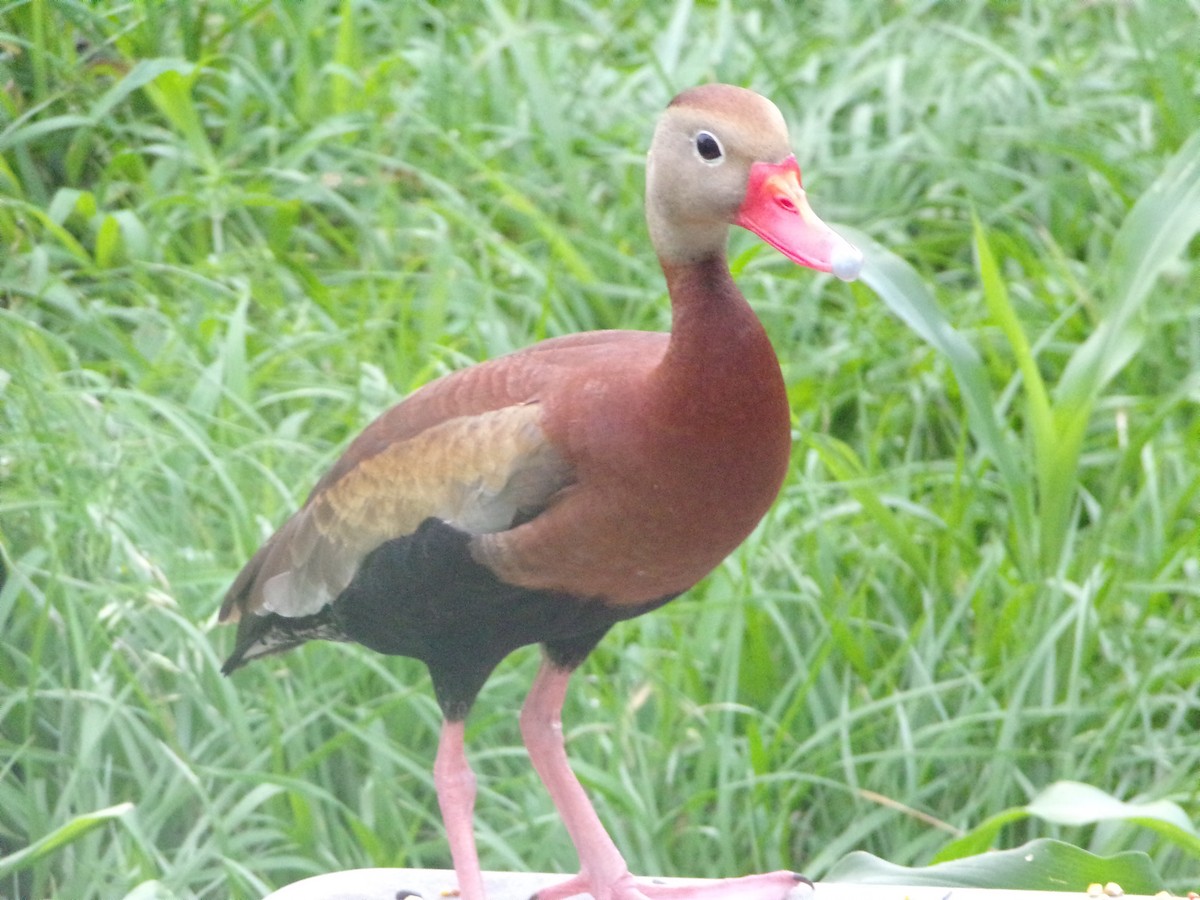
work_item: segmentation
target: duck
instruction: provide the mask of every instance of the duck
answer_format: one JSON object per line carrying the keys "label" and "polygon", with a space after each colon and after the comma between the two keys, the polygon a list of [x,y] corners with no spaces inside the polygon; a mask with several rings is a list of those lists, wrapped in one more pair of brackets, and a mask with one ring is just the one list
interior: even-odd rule
{"label": "duck", "polygon": [[539,900],[589,894],[597,900],[728,897],[779,900],[807,879],[791,871],[748,875],[685,888],[633,876],[568,764],[561,715],[570,677],[613,625],[659,608],[701,581],[751,533],[775,500],[788,471],[791,443],[790,410],[780,364],[764,327],[732,279],[725,250],[731,225],[750,231],[795,263],[847,281],[859,276],[863,255],[812,212],[781,110],[763,95],[739,86],[713,83],[687,89],[673,98],[658,119],[647,156],[645,210],[649,236],[663,272],[672,310],[670,333],[606,330],[564,335],[444,375],[418,389],[368,425],[316,484],[304,504],[258,550],[231,583],[218,620],[237,623],[235,646],[222,672],[317,639],[357,643],[379,653],[417,658],[426,664],[443,718],[432,774],[460,897],[467,900],[486,896],[473,830],[476,781],[465,752],[465,719],[498,662],[522,646],[540,644],[542,661],[518,716],[523,743],[579,855],[579,873],[537,892]]}

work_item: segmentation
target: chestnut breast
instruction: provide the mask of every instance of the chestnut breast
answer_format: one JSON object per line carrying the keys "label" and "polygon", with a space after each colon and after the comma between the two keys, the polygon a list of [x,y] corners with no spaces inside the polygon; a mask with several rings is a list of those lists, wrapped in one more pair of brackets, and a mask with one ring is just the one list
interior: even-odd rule
{"label": "chestnut breast", "polygon": [[673,335],[624,333],[629,338],[601,346],[544,382],[543,423],[549,441],[562,452],[574,476],[548,509],[531,521],[508,531],[476,537],[474,556],[510,583],[634,604],[688,589],[718,564],[750,533],[775,499],[786,472],[790,448],[790,414],[778,362],[762,326],[735,287],[721,260],[708,271],[667,272],[676,311]]}

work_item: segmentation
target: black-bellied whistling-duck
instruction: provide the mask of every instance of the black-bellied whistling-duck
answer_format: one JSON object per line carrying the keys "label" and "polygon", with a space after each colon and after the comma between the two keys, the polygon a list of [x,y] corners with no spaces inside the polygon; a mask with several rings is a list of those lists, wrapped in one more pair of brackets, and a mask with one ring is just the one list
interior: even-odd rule
{"label": "black-bellied whistling-duck", "polygon": [[539,900],[553,900],[585,892],[600,900],[626,900],[668,894],[778,900],[801,878],[783,871],[712,883],[701,889],[667,888],[633,878],[568,766],[559,718],[569,676],[613,624],[664,604],[698,582],[747,536],[777,496],[787,468],[790,445],[789,410],[779,364],[763,328],[730,277],[724,252],[730,223],[746,227],[798,263],[851,280],[860,272],[861,255],[817,218],[806,199],[781,113],[770,101],[746,89],[714,84],[687,90],[672,101],[655,129],[647,169],[647,221],[669,288],[673,314],[671,334],[608,330],[562,337],[441,377],[373,421],[318,483],[306,502],[255,554],[228,591],[219,618],[239,623],[236,646],[223,671],[314,638],[355,641],[379,652],[419,658],[427,665],[445,719],[434,766],[435,783],[462,898],[480,900],[483,890],[472,829],[475,782],[463,750],[464,720],[485,680],[503,657],[524,644],[542,643],[544,661],[521,712],[520,726],[530,757],[579,852],[580,874],[538,893]]}

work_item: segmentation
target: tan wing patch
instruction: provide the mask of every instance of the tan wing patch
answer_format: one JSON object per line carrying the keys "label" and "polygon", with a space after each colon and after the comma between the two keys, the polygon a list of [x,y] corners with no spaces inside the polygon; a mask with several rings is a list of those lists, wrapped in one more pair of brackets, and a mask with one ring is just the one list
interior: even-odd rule
{"label": "tan wing patch", "polygon": [[538,512],[570,481],[570,467],[541,431],[539,406],[531,403],[448,420],[363,460],[318,494],[277,533],[248,597],[247,609],[291,616],[314,614],[346,588],[363,556],[387,540],[411,533],[431,515],[474,534],[507,530],[515,520]]}
{"label": "tan wing patch", "polygon": [[539,507],[566,482],[568,466],[547,441],[539,423],[540,411],[536,404],[526,404],[446,421],[363,461],[310,504],[322,533],[354,533],[373,546],[391,537],[411,533],[427,516],[437,516],[460,528],[476,533],[505,530],[522,507]]}

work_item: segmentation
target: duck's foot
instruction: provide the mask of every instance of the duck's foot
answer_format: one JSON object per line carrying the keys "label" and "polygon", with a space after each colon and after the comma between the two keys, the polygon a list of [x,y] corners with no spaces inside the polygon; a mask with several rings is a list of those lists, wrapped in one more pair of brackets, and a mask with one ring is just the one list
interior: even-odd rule
{"label": "duck's foot", "polygon": [[583,873],[538,891],[530,900],[562,900],[579,895],[589,895],[595,900],[801,900],[812,896],[812,882],[804,876],[790,871],[779,871],[770,873],[734,878],[690,882],[680,881],[665,882],[652,879],[636,878],[627,872],[616,878],[600,881]]}

